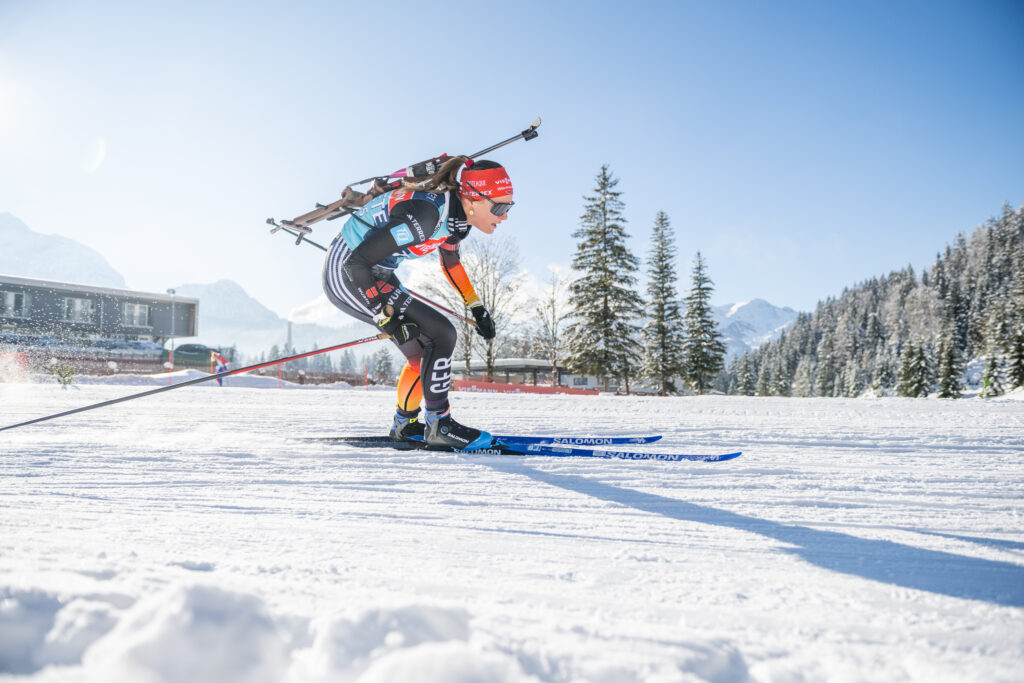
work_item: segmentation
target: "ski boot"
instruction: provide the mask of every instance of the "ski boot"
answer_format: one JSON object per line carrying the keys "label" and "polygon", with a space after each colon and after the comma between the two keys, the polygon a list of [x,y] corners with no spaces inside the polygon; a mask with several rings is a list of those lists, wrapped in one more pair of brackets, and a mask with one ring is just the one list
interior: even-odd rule
{"label": "ski boot", "polygon": [[492,437],[489,433],[462,425],[454,420],[450,414],[450,406],[439,410],[426,410],[425,415],[426,428],[425,439],[429,448],[471,451],[489,446],[492,442]]}
{"label": "ski boot", "polygon": [[422,441],[424,436],[425,430],[424,424],[418,418],[419,409],[411,413],[398,409],[395,414],[392,427],[389,435],[392,441],[398,441],[396,442],[415,440]]}

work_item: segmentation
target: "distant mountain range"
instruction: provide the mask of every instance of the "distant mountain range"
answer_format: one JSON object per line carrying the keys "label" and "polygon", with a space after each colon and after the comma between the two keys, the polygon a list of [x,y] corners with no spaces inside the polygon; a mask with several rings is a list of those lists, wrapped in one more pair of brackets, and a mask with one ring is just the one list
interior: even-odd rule
{"label": "distant mountain range", "polygon": [[126,284],[122,275],[111,267],[104,257],[94,250],[74,240],[57,235],[46,235],[34,232],[24,223],[10,213],[0,213],[0,273],[36,278],[119,288],[125,288]]}
{"label": "distant mountain range", "polygon": [[[10,213],[0,213],[0,273],[106,287],[127,288],[123,276],[111,267],[98,252],[74,240],[56,235],[43,235],[35,232]],[[217,347],[233,345],[244,354],[255,355],[286,343],[289,335],[289,323],[246,293],[241,286],[229,279],[208,284],[184,284],[174,288],[178,294],[199,299],[199,336],[192,340]],[[796,320],[797,313],[790,308],[778,308],[760,298],[748,302],[721,306],[713,309],[726,342],[729,357],[757,347],[776,337]],[[372,329],[345,316],[321,296],[291,311],[291,341],[293,347],[302,350],[325,347],[372,333]]]}
{"label": "distant mountain range", "polygon": [[713,312],[727,346],[727,360],[748,350],[754,349],[780,336],[783,331],[793,325],[799,313],[788,307],[780,308],[762,299],[755,299],[748,302],[713,307]]}

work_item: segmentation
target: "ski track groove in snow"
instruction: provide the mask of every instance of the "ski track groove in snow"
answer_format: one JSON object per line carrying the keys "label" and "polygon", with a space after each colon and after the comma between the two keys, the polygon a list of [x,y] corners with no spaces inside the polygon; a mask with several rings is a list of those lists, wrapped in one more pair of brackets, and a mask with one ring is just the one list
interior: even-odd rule
{"label": "ski track groove in snow", "polygon": [[[216,391],[181,390],[0,433],[0,678],[16,681],[328,681],[383,680],[602,681],[1017,680],[1024,649],[1024,445],[1024,401],[507,396],[453,394],[456,418],[498,433],[551,434],[665,433],[642,450],[709,452],[743,449],[743,457],[725,463],[664,463],[378,451],[300,440],[305,435],[379,433],[391,422],[391,392],[329,389],[284,392],[228,386]],[[0,384],[4,425],[128,394],[138,388],[90,384],[69,391],[44,384]],[[196,656],[215,645],[221,657]]]}

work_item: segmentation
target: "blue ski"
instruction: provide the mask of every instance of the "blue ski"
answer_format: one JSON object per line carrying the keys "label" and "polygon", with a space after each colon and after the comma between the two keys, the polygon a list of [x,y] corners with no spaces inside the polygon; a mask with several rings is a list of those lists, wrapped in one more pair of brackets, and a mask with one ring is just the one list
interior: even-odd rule
{"label": "blue ski", "polygon": [[[517,441],[513,439],[584,438],[582,437],[502,437],[495,437],[491,445],[482,449],[471,451],[461,451],[457,449],[439,449],[460,453],[480,455],[503,455],[557,457],[582,457],[608,459],[641,460],[655,460],[673,462],[686,461],[715,462],[728,460],[741,456],[741,451],[719,454],[701,454],[634,452],[566,446],[560,444]],[[397,450],[420,450],[427,449],[427,444],[421,440],[412,440],[396,442],[385,436],[340,436],[336,437],[310,437],[310,440],[326,441],[364,448],[389,448]],[[656,441],[659,437],[640,437]]]}
{"label": "blue ski", "polygon": [[692,461],[715,462],[728,460],[741,456],[741,451],[719,454],[695,454],[673,453],[632,452],[598,449],[580,448],[543,444],[527,444],[507,443],[503,445],[511,450],[519,451],[524,455],[532,455],[554,457],[584,457],[610,459],[676,461]]}
{"label": "blue ski", "polygon": [[[501,435],[492,437],[497,442],[508,444],[540,444],[578,446],[596,446],[652,443],[661,439],[661,435],[636,436],[628,437],[623,436],[605,437],[565,436],[533,436]],[[387,445],[392,442],[388,436],[372,435],[365,436],[326,436],[306,437],[305,440],[322,441],[353,444],[372,444]]]}
{"label": "blue ski", "polygon": [[661,439],[662,435],[606,437],[562,436],[534,436],[498,435],[493,437],[495,441],[507,444],[541,444],[575,446],[592,446],[638,444],[652,443]]}

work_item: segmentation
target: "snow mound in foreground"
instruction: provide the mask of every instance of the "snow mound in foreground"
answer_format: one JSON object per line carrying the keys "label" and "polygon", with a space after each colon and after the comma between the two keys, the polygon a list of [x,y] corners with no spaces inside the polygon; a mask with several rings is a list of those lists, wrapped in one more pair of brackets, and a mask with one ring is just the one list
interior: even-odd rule
{"label": "snow mound in foreground", "polygon": [[113,630],[86,652],[84,662],[86,669],[100,680],[117,681],[224,683],[235,681],[270,682],[281,681],[289,663],[287,641],[258,598],[211,587],[197,586],[177,590],[141,601],[125,614]]}
{"label": "snow mound in foreground", "polygon": [[[470,615],[463,610],[423,605],[370,609],[352,618],[337,616],[312,619],[273,616],[258,597],[216,587],[201,585],[177,588],[139,600],[123,609],[101,599],[58,597],[43,591],[0,590],[0,673],[31,674],[52,667],[82,666],[81,673],[89,680],[142,683],[260,683],[281,682],[296,683],[420,681],[426,683],[527,683],[539,680],[524,673],[517,659],[470,632]],[[44,672],[60,677],[63,668]]]}
{"label": "snow mound in foreground", "polygon": [[79,663],[85,650],[117,624],[113,606],[107,602],[91,598],[62,599],[40,590],[8,590],[0,590],[0,673],[29,674],[51,665],[74,665]]}
{"label": "snow mound in foreground", "polygon": [[61,607],[60,601],[44,592],[36,590],[22,591],[21,590],[0,590],[0,672],[23,674],[32,672],[39,668],[39,651],[47,633],[53,628],[55,616]]}
{"label": "snow mound in foreground", "polygon": [[421,681],[459,683],[492,683],[535,682],[539,679],[523,674],[515,660],[506,655],[495,652],[485,652],[467,643],[455,642],[425,644],[389,655],[378,660],[358,679],[360,683],[390,683],[396,681]]}
{"label": "snow mound in foreground", "polygon": [[314,637],[312,647],[297,654],[292,680],[305,682],[352,681],[363,683],[396,681],[514,683],[538,680],[524,674],[514,658],[470,641],[469,614],[462,610],[418,605],[392,609],[373,609],[352,620],[341,617],[318,620],[310,627]]}

